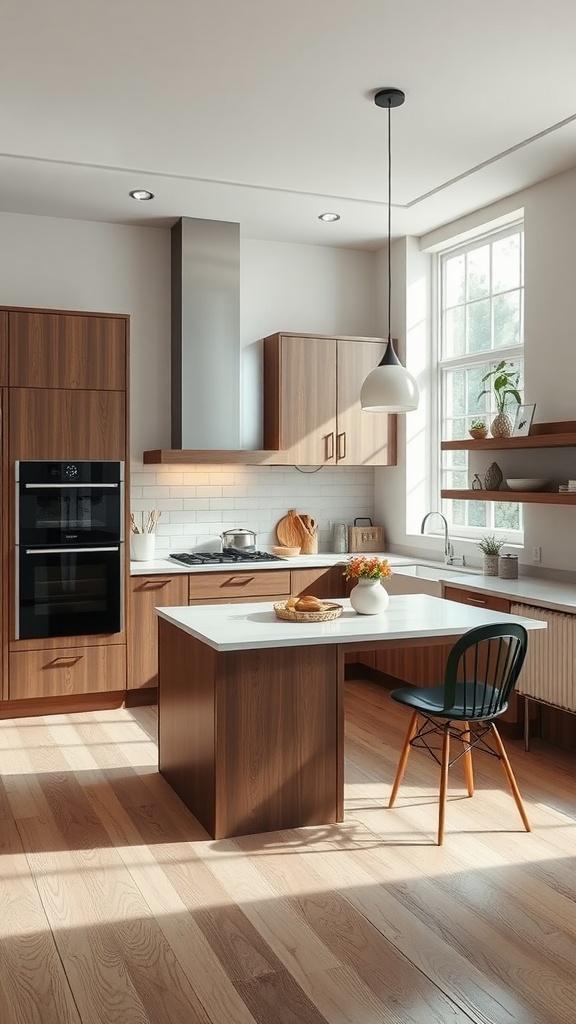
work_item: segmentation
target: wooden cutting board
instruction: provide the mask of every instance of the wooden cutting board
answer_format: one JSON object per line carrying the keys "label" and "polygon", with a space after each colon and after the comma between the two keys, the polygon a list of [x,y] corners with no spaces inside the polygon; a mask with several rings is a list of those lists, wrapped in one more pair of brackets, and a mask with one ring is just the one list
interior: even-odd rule
{"label": "wooden cutting board", "polygon": [[296,510],[291,509],[288,514],[279,521],[276,528],[276,533],[279,545],[292,547],[295,546],[302,546],[303,534],[302,528],[298,519]]}
{"label": "wooden cutting board", "polygon": [[276,532],[279,544],[286,546],[300,546],[302,554],[312,554],[318,551],[317,529],[317,522],[310,516],[305,514],[299,515],[296,509],[291,509],[285,517],[278,522]]}

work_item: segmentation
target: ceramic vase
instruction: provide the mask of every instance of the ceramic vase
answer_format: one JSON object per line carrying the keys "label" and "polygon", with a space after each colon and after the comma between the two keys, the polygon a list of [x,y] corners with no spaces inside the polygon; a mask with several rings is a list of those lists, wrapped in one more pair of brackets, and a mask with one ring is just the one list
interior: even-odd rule
{"label": "ceramic vase", "polygon": [[503,411],[497,414],[490,426],[490,431],[493,438],[506,437],[510,437],[512,433],[512,422],[507,413]]}
{"label": "ceramic vase", "polygon": [[377,614],[383,612],[387,607],[389,603],[389,595],[383,586],[380,580],[366,579],[360,579],[350,592],[350,602],[354,610],[359,614]]}
{"label": "ceramic vase", "polygon": [[484,554],[483,559],[483,572],[485,576],[498,576],[499,559],[499,555]]}

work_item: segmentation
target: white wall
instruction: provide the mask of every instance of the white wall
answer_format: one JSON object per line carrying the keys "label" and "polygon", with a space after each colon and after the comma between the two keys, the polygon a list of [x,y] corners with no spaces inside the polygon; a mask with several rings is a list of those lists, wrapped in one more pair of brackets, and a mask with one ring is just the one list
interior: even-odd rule
{"label": "white wall", "polygon": [[[319,519],[321,547],[330,545],[329,523],[333,520],[352,522],[355,516],[373,516],[373,470],[322,469],[319,473],[302,473],[293,468],[177,467],[173,470],[140,464],[143,450],[170,447],[170,229],[135,227],[0,213],[0,304],[124,313],[131,317],[131,421],[132,507],[137,511],[154,507],[163,510],[158,535],[159,550],[168,551],[207,541],[229,527],[240,526],[257,530],[260,544],[274,543],[274,525],[293,506]],[[375,259],[371,253],[241,239],[241,342],[243,349],[243,446],[261,447],[261,337],[279,330],[358,335],[376,335]]]}

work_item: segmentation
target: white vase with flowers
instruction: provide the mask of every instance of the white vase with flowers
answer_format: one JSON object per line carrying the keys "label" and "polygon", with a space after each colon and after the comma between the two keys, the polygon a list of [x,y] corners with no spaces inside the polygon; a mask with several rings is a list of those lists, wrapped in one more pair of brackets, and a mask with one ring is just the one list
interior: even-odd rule
{"label": "white vase with flowers", "polygon": [[359,614],[379,614],[387,609],[389,601],[389,595],[383,585],[382,581],[392,576],[392,570],[387,559],[380,559],[376,557],[357,556],[349,560],[344,571],[344,575],[347,580],[355,580],[356,582],[350,593],[350,601],[353,609]]}

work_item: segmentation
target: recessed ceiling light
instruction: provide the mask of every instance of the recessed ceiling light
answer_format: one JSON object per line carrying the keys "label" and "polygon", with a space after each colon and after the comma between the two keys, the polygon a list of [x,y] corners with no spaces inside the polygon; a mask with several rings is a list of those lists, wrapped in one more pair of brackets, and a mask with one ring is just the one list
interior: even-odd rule
{"label": "recessed ceiling light", "polygon": [[336,213],[332,212],[326,212],[318,216],[321,221],[328,222],[334,222],[340,220],[340,215]]}
{"label": "recessed ceiling light", "polygon": [[154,198],[154,194],[151,191],[140,189],[129,191],[129,195],[134,199],[140,201],[146,201],[150,200]]}

